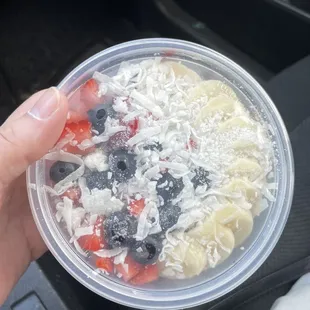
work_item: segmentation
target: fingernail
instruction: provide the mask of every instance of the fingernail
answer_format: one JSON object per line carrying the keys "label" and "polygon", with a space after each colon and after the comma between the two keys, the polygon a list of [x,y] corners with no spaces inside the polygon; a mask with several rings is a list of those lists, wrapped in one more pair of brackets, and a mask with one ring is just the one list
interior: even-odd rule
{"label": "fingernail", "polygon": [[46,120],[50,118],[59,108],[59,104],[60,100],[58,90],[54,87],[50,87],[52,88],[47,89],[28,113],[29,114],[33,117],[39,120]]}

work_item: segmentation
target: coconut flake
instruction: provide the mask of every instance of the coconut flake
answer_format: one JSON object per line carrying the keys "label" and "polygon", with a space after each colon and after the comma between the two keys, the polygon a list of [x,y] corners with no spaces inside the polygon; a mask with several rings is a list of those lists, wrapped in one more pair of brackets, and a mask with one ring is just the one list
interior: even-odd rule
{"label": "coconut flake", "polygon": [[187,172],[188,174],[189,170],[187,166],[185,164],[173,162],[164,161],[160,161],[158,164],[160,168],[165,168],[174,170],[179,171],[186,174]]}
{"label": "coconut flake", "polygon": [[160,171],[159,165],[156,165],[147,170],[144,174],[145,177],[149,179],[153,179],[153,178],[157,177]]}
{"label": "coconut flake", "polygon": [[136,90],[133,90],[130,95],[131,97],[131,98],[135,99],[137,103],[138,103],[149,111],[156,117],[160,118],[163,117],[163,112],[161,108],[153,101],[148,97],[140,93]]}
{"label": "coconut flake", "polygon": [[99,150],[97,151],[92,153],[88,155],[84,158],[84,162],[87,167],[91,170],[97,170],[100,172],[105,171],[109,169],[108,158],[104,153],[103,151]]}
{"label": "coconut flake", "polygon": [[121,211],[124,205],[124,203],[120,200],[113,196],[112,197],[112,193],[110,189],[102,189],[104,190],[93,189],[90,194],[82,192],[81,203],[82,201],[83,206],[87,212],[94,213],[101,215],[109,216],[111,214],[118,211]]}
{"label": "coconut flake", "polygon": [[114,101],[114,102],[113,106],[112,106],[115,111],[119,113],[126,114],[128,113],[128,106],[126,100],[129,98],[125,97],[116,97]]}
{"label": "coconut flake", "polygon": [[73,181],[75,181],[84,174],[85,167],[83,161],[79,156],[69,153],[62,151],[58,151],[60,152],[55,152],[46,154],[43,158],[43,159],[57,161],[57,160],[76,164],[80,166],[79,168],[78,168],[64,179],[59,182],[54,186],[54,190],[56,191],[58,195],[62,194],[68,189],[73,186],[72,185]]}
{"label": "coconut flake", "polygon": [[115,265],[120,264],[124,264],[125,260],[125,257],[126,259],[128,253],[128,249],[126,248],[127,249],[123,249],[123,250],[120,254],[115,256],[114,259],[114,263]]}
{"label": "coconut flake", "polygon": [[115,257],[115,256],[120,254],[120,253],[124,250],[120,248],[117,248],[113,249],[104,249],[94,252],[94,254],[100,257],[107,258]]}
{"label": "coconut flake", "polygon": [[73,205],[73,201],[70,199],[66,197],[64,197],[63,202],[62,216],[66,224],[67,229],[71,237],[73,235],[72,226],[72,217]]}
{"label": "coconut flake", "polygon": [[156,208],[156,204],[154,202],[150,201],[148,202],[147,202],[144,208],[139,217],[137,229],[137,234],[136,232],[135,239],[138,240],[142,240],[146,238],[149,233],[150,229],[152,225],[151,224],[148,220],[148,216],[151,209],[151,208],[155,206]]}
{"label": "coconut flake", "polygon": [[75,231],[74,235],[78,238],[82,236],[88,235],[92,235],[94,232],[94,227],[92,224],[91,226],[83,227],[79,227],[75,229]]}
{"label": "coconut flake", "polygon": [[89,224],[91,225],[95,225],[95,223],[96,223],[98,218],[98,214],[91,214],[89,220]]}
{"label": "coconut flake", "polygon": [[77,144],[77,147],[81,150],[85,150],[89,148],[94,146],[95,145],[93,141],[89,139],[87,139],[83,140],[80,144]]}
{"label": "coconut flake", "polygon": [[82,256],[87,257],[87,253],[82,249],[77,240],[74,240],[73,243],[78,253],[80,253]]}
{"label": "coconut flake", "polygon": [[138,143],[149,139],[149,138],[159,134],[161,130],[160,126],[156,126],[158,127],[153,127],[142,129],[134,136],[127,141],[128,146],[132,146]]}

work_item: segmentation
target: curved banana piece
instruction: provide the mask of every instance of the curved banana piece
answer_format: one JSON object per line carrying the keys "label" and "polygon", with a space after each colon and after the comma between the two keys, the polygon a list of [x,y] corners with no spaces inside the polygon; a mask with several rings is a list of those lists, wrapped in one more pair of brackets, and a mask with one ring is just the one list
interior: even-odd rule
{"label": "curved banana piece", "polygon": [[219,130],[220,132],[224,132],[229,130],[232,128],[236,127],[243,128],[247,128],[251,130],[255,130],[257,126],[251,120],[244,116],[237,116],[239,117],[234,117],[224,122],[219,125]]}
{"label": "curved banana piece", "polygon": [[258,146],[255,142],[247,140],[238,140],[233,143],[232,142],[232,147],[234,150],[242,152],[243,151],[247,151],[249,152],[258,150]]}
{"label": "curved banana piece", "polygon": [[197,240],[204,246],[206,246],[210,241],[214,240],[215,228],[215,223],[214,219],[211,218],[213,217],[206,217],[203,223],[202,223],[198,225],[192,229],[187,233],[188,235],[189,236]]}
{"label": "curved banana piece", "polygon": [[235,239],[233,234],[230,228],[226,227],[219,223],[215,220],[214,215],[206,218],[204,222],[200,225],[189,231],[188,235],[196,240],[207,249],[208,263],[210,267],[214,267],[218,264],[222,262],[229,257],[235,245]]}
{"label": "curved banana piece", "polygon": [[203,81],[201,82],[196,86],[192,88],[189,92],[188,103],[191,103],[202,98],[207,97],[207,100],[209,100],[220,95],[224,95],[235,100],[238,100],[238,98],[234,91],[228,86],[222,82],[218,80],[206,80],[208,81]]}
{"label": "curved banana piece", "polygon": [[235,246],[235,238],[233,233],[231,229],[222,225],[222,224],[216,222],[215,227],[216,231],[215,236],[215,240],[217,243],[217,249],[219,256],[220,254],[220,259],[217,264],[221,263],[229,257],[233,250]]}
{"label": "curved banana piece", "polygon": [[[207,266],[207,257],[205,248],[195,240],[191,238],[185,237],[185,241],[181,240],[178,245],[174,247],[172,251],[168,254],[164,262],[160,263],[161,275],[168,278],[189,278],[200,274]],[[173,270],[173,265],[176,264],[182,266],[182,272],[177,270]]]}
{"label": "curved banana piece", "polygon": [[224,95],[220,95],[216,97],[207,102],[207,104],[201,109],[199,114],[195,122],[195,126],[199,125],[205,121],[208,117],[210,117],[216,113],[223,113],[224,115],[231,114],[237,110],[242,111],[243,107],[240,102],[237,101]]}
{"label": "curved banana piece", "polygon": [[228,167],[227,171],[230,175],[238,177],[247,177],[250,181],[254,181],[263,171],[262,167],[257,163],[257,161],[245,158],[238,158],[232,165]]}
{"label": "curved banana piece", "polygon": [[235,246],[238,246],[243,243],[246,239],[251,233],[253,228],[253,218],[251,212],[243,209],[239,207],[228,204],[221,209],[214,211],[214,217],[217,222],[231,229],[234,234],[235,240]]}
{"label": "curved banana piece", "polygon": [[240,194],[245,197],[248,202],[253,203],[254,203],[259,199],[260,195],[259,191],[254,187],[252,183],[246,180],[235,178],[236,179],[232,179],[230,183],[229,183],[223,187],[222,187],[221,191],[229,195],[240,195]]}
{"label": "curved banana piece", "polygon": [[163,63],[165,64],[172,68],[176,77],[187,77],[193,82],[197,83],[201,81],[201,77],[194,71],[181,63],[177,62],[169,61],[167,61]]}
{"label": "curved banana piece", "polygon": [[193,240],[190,244],[187,250],[183,263],[183,267],[184,273],[187,278],[192,276],[199,275],[205,268],[207,264],[207,259],[206,252],[203,246],[198,243],[197,241]]}

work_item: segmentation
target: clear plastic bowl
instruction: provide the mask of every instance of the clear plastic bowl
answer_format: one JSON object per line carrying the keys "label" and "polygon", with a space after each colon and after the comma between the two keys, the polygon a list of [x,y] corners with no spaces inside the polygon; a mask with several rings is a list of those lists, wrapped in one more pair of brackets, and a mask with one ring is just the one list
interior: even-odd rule
{"label": "clear plastic bowl", "polygon": [[59,84],[58,88],[67,95],[71,93],[91,77],[95,70],[110,75],[115,74],[121,62],[126,61],[137,62],[143,59],[163,56],[171,60],[180,61],[200,74],[204,78],[221,80],[234,89],[243,104],[254,114],[270,125],[270,134],[275,146],[274,178],[278,185],[275,202],[254,219],[254,228],[252,233],[241,248],[236,248],[227,260],[213,269],[209,269],[198,276],[187,280],[160,280],[153,284],[146,285],[142,288],[137,288],[113,278],[106,277],[99,274],[76,251],[70,244],[60,229],[53,214],[53,207],[46,192],[41,189],[48,179],[48,175],[44,160],[40,160],[29,167],[27,174],[27,179],[31,208],[38,228],[46,244],[55,257],[69,273],[81,283],[96,293],[115,302],[136,308],[151,309],[175,309],[191,307],[211,301],[231,291],[252,275],[264,262],[275,246],[282,232],[288,217],[293,196],[294,174],[293,158],[289,138],[282,120],[276,108],[270,98],[262,88],[246,71],[229,59],[210,49],[193,43],[171,39],[144,39],[125,43],[107,49],[88,59],[76,68]]}

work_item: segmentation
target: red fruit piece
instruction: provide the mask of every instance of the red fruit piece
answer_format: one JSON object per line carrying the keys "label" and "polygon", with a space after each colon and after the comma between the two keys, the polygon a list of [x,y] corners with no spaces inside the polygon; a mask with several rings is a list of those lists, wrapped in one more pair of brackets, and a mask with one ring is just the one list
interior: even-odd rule
{"label": "red fruit piece", "polygon": [[108,149],[111,150],[122,148],[127,148],[127,141],[129,140],[130,136],[130,135],[129,131],[121,131],[123,132],[118,132],[112,136],[110,138],[108,142]]}
{"label": "red fruit piece", "polygon": [[70,199],[75,203],[78,203],[81,196],[81,191],[79,187],[77,186],[75,187],[69,188],[65,193],[61,195],[61,198],[66,197]]}
{"label": "red fruit piece", "polygon": [[191,137],[189,141],[189,142],[186,146],[187,151],[189,148],[189,144],[192,149],[195,148],[193,149],[197,148],[197,144]]}
{"label": "red fruit piece", "polygon": [[101,237],[96,235],[97,234],[93,234],[91,235],[87,235],[81,236],[78,240],[78,242],[82,249],[89,251],[97,251],[103,248],[102,242],[102,238]]}
{"label": "red fruit piece", "polygon": [[80,89],[78,89],[68,97],[69,112],[68,113],[68,123],[75,122],[79,122],[79,121],[87,119],[87,113],[88,109],[85,105],[81,100],[81,94]]}
{"label": "red fruit piece", "polygon": [[163,52],[163,57],[169,57],[174,56],[176,52],[174,51],[176,50],[167,50]]}
{"label": "red fruit piece", "polygon": [[113,263],[112,258],[104,257],[106,258],[98,257],[96,260],[96,267],[104,270],[109,273],[113,273],[114,268],[114,264]]}
{"label": "red fruit piece", "polygon": [[134,134],[135,136],[137,132],[139,127],[139,120],[137,119],[133,119],[135,120],[130,121],[128,124],[130,131],[130,137],[134,136]]}
{"label": "red fruit piece", "polygon": [[129,256],[128,255],[125,259],[124,264],[119,264],[115,265],[116,272],[122,275],[122,279],[126,282],[127,282],[138,274],[143,267],[142,265],[136,262]]}
{"label": "red fruit piece", "polygon": [[81,150],[77,145],[81,143],[82,141],[91,139],[92,137],[91,127],[92,127],[91,123],[85,120],[80,121],[72,123],[67,123],[58,141],[58,142],[62,142],[60,141],[66,138],[67,135],[74,134],[74,136],[73,140],[69,142],[61,148],[65,151],[75,154],[77,154],[84,155],[90,153],[96,148],[92,147],[88,148],[84,150]]}
{"label": "red fruit piece", "polygon": [[159,278],[159,269],[157,265],[155,264],[153,265],[148,265],[144,266],[142,270],[133,278],[131,279],[130,283],[134,284],[135,285],[141,285],[155,281]]}
{"label": "red fruit piece", "polygon": [[145,201],[143,198],[139,200],[135,200],[130,203],[129,207],[129,211],[132,215],[136,216],[140,215],[143,210],[145,206]]}
{"label": "red fruit piece", "polygon": [[81,100],[88,108],[89,109],[93,108],[96,105],[101,102],[102,104],[103,99],[99,97],[98,96],[98,92],[99,88],[98,84],[95,79],[91,78],[86,83],[82,85],[80,89],[81,95]]}
{"label": "red fruit piece", "polygon": [[106,243],[103,236],[103,232],[102,225],[103,219],[99,217],[96,222],[94,226],[94,230],[93,233],[94,234],[81,236],[78,240],[78,242],[82,249],[90,251],[97,251],[106,247]]}

